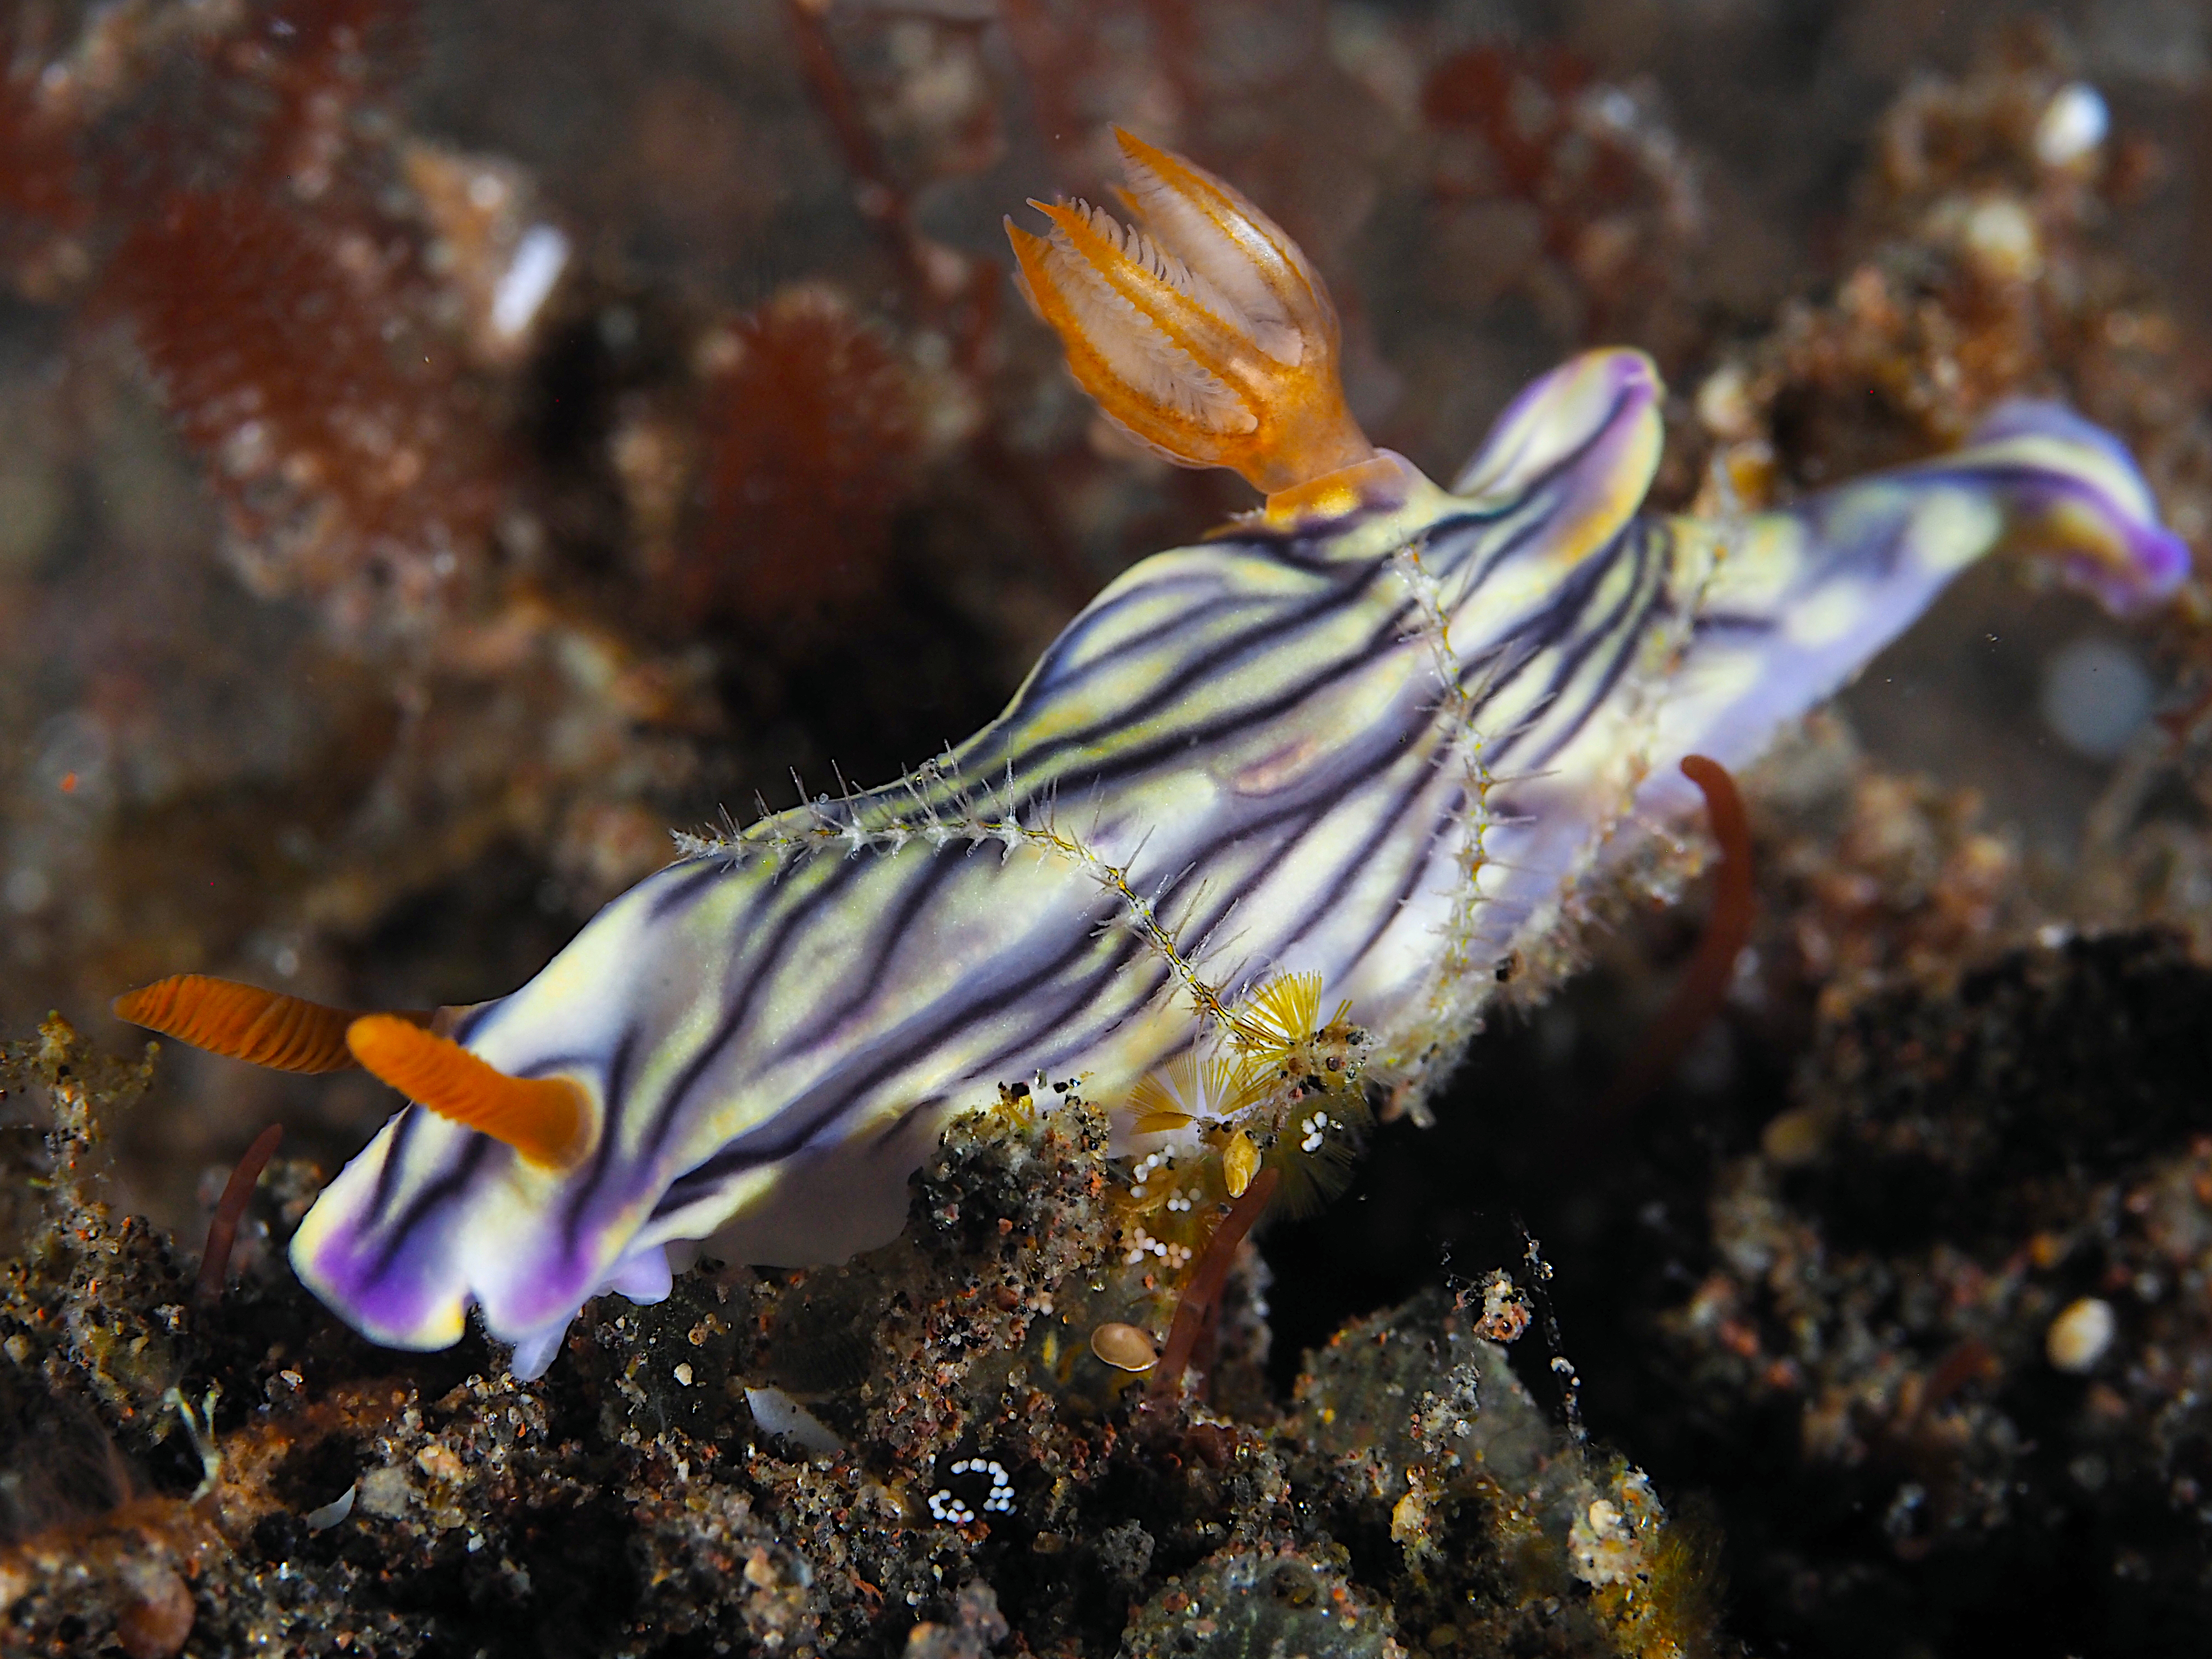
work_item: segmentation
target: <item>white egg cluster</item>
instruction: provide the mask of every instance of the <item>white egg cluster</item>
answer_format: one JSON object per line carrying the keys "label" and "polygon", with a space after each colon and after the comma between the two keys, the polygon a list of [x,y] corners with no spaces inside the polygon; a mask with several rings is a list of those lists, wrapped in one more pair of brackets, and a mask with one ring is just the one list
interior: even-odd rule
{"label": "white egg cluster", "polygon": [[1155,1170],[1165,1166],[1171,1167],[1172,1158],[1165,1151],[1153,1151],[1138,1161],[1133,1170],[1132,1198],[1140,1200],[1146,1196],[1148,1191],[1147,1182]]}
{"label": "white egg cluster", "polygon": [[1194,1253],[1188,1246],[1154,1237],[1139,1224],[1131,1226],[1124,1265],[1138,1266],[1149,1257],[1155,1258],[1172,1268],[1180,1268],[1193,1258]]}

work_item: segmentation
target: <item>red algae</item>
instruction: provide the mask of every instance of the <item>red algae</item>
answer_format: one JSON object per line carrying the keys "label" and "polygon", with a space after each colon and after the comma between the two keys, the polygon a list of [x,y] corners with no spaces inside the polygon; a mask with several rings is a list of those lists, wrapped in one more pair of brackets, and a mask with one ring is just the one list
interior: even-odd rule
{"label": "red algae", "polygon": [[429,578],[437,560],[474,547],[487,528],[493,499],[470,453],[482,443],[467,422],[468,401],[456,398],[452,345],[422,324],[420,282],[410,248],[376,222],[334,222],[245,185],[219,192],[182,191],[167,194],[118,246],[105,291],[131,319],[141,346],[186,437],[202,452],[229,508],[234,534],[258,548],[259,574],[272,586],[329,590],[373,564],[416,583]]}
{"label": "red algae", "polygon": [[1601,1121],[1613,1126],[1667,1076],[1706,1024],[1719,1013],[1741,953],[1751,937],[1756,911],[1755,878],[1750,829],[1741,799],[1730,774],[1708,757],[1692,755],[1683,759],[1680,769],[1705,797],[1709,830],[1721,848],[1710,913],[1697,946],[1677,985],[1623,1072],[1595,1109]]}
{"label": "red algae", "polygon": [[891,526],[917,447],[918,403],[909,374],[882,339],[830,289],[817,287],[790,289],[737,321],[714,343],[715,368],[703,392],[701,531],[671,578],[679,612],[693,622],[736,616],[763,623],[813,623],[885,587]]}
{"label": "red algae", "polygon": [[67,101],[42,86],[33,67],[44,55],[42,33],[35,18],[20,16],[0,25],[0,154],[9,163],[0,173],[0,262],[26,293],[34,296],[55,295],[82,274],[87,256],[76,236],[90,216],[84,194],[83,164]]}
{"label": "red algae", "polygon": [[1685,284],[1686,256],[1702,228],[1703,208],[1692,177],[1669,137],[1625,88],[1601,82],[1588,56],[1557,43],[1525,47],[1489,43],[1453,55],[1431,71],[1421,90],[1422,113],[1441,137],[1434,189],[1445,207],[1509,201],[1534,214],[1535,261],[1518,277],[1540,305],[1575,309],[1565,319],[1575,337],[1594,343],[1631,335],[1656,349],[1664,363],[1683,342],[1654,333]]}
{"label": "red algae", "polygon": [[1171,1395],[1182,1390],[1183,1373],[1211,1317],[1239,1249],[1265,1211],[1281,1179],[1279,1170],[1262,1167],[1218,1221],[1183,1285],[1168,1339],[1153,1374],[1152,1392]]}

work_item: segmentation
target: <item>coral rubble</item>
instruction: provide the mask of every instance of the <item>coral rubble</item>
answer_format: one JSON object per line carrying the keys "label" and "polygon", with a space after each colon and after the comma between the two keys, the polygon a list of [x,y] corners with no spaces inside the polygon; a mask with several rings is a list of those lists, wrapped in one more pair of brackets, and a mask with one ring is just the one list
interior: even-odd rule
{"label": "coral rubble", "polygon": [[[477,1341],[435,1358],[381,1355],[321,1319],[289,1276],[266,1268],[216,1306],[191,1307],[182,1270],[141,1224],[117,1224],[79,1167],[89,1127],[143,1088],[145,1068],[101,1060],[56,1020],[9,1076],[55,1111],[48,1211],[34,1218],[0,1313],[10,1372],[9,1541],[0,1552],[0,1607],[15,1652],[191,1651],[622,1653],[860,1651],[896,1638],[911,1653],[982,1654],[1017,1629],[1030,1650],[1156,1652],[1395,1654],[1414,1621],[1431,1646],[1541,1637],[1552,1652],[1597,1655],[1705,1652],[1712,1613],[1702,1544],[1666,1516],[1646,1477],[1551,1422],[1484,1337],[1485,1306],[1437,1295],[1347,1331],[1316,1359],[1286,1419],[1261,1406],[1224,1415],[1250,1322],[1224,1321],[1212,1359],[1216,1401],[1134,1390],[1088,1349],[1099,1308],[1144,1301],[1144,1269],[1117,1259],[1103,1123],[1085,1108],[991,1116],[957,1128],[916,1185],[908,1230],[896,1243],[832,1271],[702,1271],[649,1310],[604,1302],[544,1386],[514,1382]],[[41,1489],[58,1474],[33,1426],[62,1419],[109,1468],[106,1492]]]}
{"label": "coral rubble", "polygon": [[[2202,1107],[2202,1024],[2212,979],[2166,936],[2134,934],[2022,951],[1967,975],[1949,995],[1905,991],[1871,1000],[1823,1030],[1789,1109],[1767,1124],[1757,1148],[1720,1170],[1710,1202],[1711,1270],[1658,1326],[1686,1390],[1735,1443],[1708,1467],[1766,1455],[1760,1541],[1742,1557],[1773,1579],[1796,1619],[1826,1628],[1829,1640],[1874,1639],[1895,1603],[1931,1597],[1944,1584],[1999,1571],[2014,1585],[2007,1621],[2045,1621],[2079,1643],[2173,1651],[2203,1620],[2209,1424],[2200,1384],[2212,1330],[2203,1289],[2212,1268],[2212,1152]],[[1946,1645],[1965,1638],[1937,1602],[1922,1614]]]}

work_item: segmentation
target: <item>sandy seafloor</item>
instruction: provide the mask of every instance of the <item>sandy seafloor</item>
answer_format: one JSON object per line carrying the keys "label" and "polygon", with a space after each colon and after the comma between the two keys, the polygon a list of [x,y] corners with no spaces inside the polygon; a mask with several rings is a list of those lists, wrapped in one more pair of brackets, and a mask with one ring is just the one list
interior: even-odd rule
{"label": "sandy seafloor", "polygon": [[[2127,439],[2200,563],[2212,546],[2212,12],[2179,0],[2057,5],[1604,0],[1553,5],[1056,0],[16,4],[0,17],[0,988],[7,1267],[0,1322],[0,1653],[695,1653],[2185,1654],[2212,1623],[2212,656],[2203,591],[2121,623],[2014,557],[1972,571],[1841,699],[1749,775],[1759,915],[1725,1004],[1626,1121],[1591,1119],[1692,950],[1707,900],[1617,906],[1579,977],[1482,1036],[1426,1127],[1383,1123],[1350,1188],[1318,1216],[1267,1227],[1233,1277],[1202,1396],[1152,1401],[1088,1356],[1089,1327],[1151,1306],[1114,1263],[1115,1169],[1088,1116],[962,1131],[922,1177],[902,1243],[836,1273],[695,1275],[659,1310],[599,1304],[544,1384],[516,1386],[480,1337],[442,1356],[383,1354],[345,1333],[289,1279],[282,1238],[393,1102],[363,1076],[290,1079],[164,1047],[149,1075],[108,999],[167,972],[219,973],[359,1008],[465,1003],[516,985],[690,826],[830,778],[887,779],[988,720],[1058,627],[1115,571],[1250,504],[1235,478],[1170,470],[1099,422],[1007,284],[1000,216],[1031,196],[1101,192],[1117,120],[1228,175],[1302,240],[1344,312],[1350,400],[1374,438],[1449,477],[1519,384],[1586,344],[1642,346],[1669,384],[1659,504],[1709,503],[1716,470],[1770,500],[1942,449],[2007,395],[2062,396]],[[189,1296],[211,1204],[248,1140],[286,1126],[216,1306]],[[1012,1472],[1015,1511],[982,1526],[931,1516],[951,1462],[982,1455]],[[1498,1269],[1542,1294],[1514,1345],[1480,1289]]]}

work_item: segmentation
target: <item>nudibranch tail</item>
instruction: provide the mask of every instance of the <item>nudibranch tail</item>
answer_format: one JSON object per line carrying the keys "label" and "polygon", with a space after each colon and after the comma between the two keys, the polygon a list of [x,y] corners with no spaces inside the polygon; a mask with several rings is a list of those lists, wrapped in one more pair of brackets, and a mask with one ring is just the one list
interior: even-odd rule
{"label": "nudibranch tail", "polygon": [[593,1138],[592,1113],[577,1085],[561,1078],[520,1079],[508,1076],[450,1040],[400,1018],[378,1013],[353,1021],[345,1041],[362,1067],[432,1112],[511,1146],[529,1162],[555,1171],[573,1168],[589,1153]]}
{"label": "nudibranch tail", "polygon": [[[348,1029],[358,1017],[357,1013],[232,981],[197,975],[179,974],[116,998],[112,1009],[118,1018],[208,1051],[280,1071],[316,1075],[349,1069],[359,1064],[345,1042]],[[405,1012],[392,1017],[417,1026],[428,1024],[428,1013]]]}
{"label": "nudibranch tail", "polygon": [[1994,483],[2014,486],[2014,542],[2054,554],[2066,581],[2095,597],[2108,611],[2123,616],[2140,611],[2169,598],[2190,573],[2190,550],[2179,537],[2160,524],[2149,487],[2126,448],[2109,434],[2059,404],[2020,399],[2001,405],[1977,427],[1966,447]]}
{"label": "nudibranch tail", "polygon": [[[2001,545],[2053,558],[2062,577],[2118,612],[2134,611],[2172,595],[2190,569],[2187,544],[2159,523],[2148,486],[2115,440],[2058,405],[2025,403],[2002,406],[1958,450],[1916,465],[1851,481],[1790,507],[1713,523],[1674,518],[1664,527],[1686,570],[1698,568],[1697,633],[1674,670],[1654,751],[1662,760],[1695,750],[1733,768],[1750,763],[1777,726],[1833,692],[1915,619],[1960,571]],[[1690,810],[1697,797],[1669,766],[1653,775],[1644,791],[1644,804],[1670,812]]]}
{"label": "nudibranch tail", "polygon": [[1136,222],[1128,228],[1091,205],[1033,203],[1053,223],[1043,237],[1007,222],[1025,298],[1062,338],[1073,373],[1107,416],[1147,447],[1182,465],[1231,467],[1272,497],[1377,459],[1346,405],[1338,370],[1339,324],[1324,284],[1286,234],[1241,194],[1210,173],[1115,129],[1129,184],[1121,198]]}

